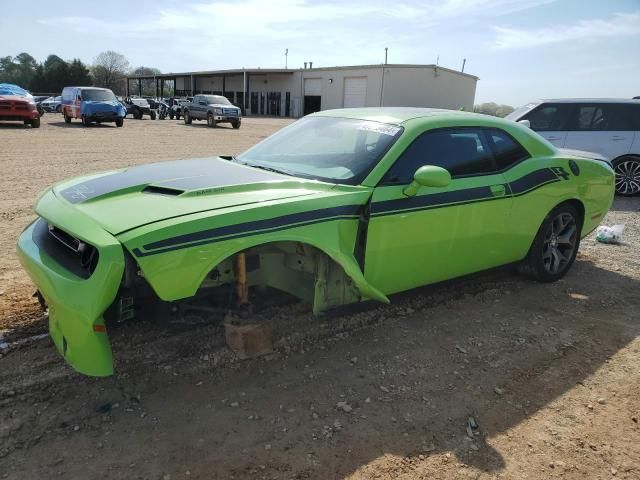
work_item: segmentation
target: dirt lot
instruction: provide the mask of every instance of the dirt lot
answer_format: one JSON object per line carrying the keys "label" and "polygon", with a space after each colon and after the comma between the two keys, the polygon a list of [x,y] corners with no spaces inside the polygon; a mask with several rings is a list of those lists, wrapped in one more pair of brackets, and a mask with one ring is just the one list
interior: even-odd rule
{"label": "dirt lot", "polygon": [[[46,331],[46,321],[30,297],[32,288],[13,254],[16,236],[33,215],[31,209],[38,192],[54,181],[85,172],[159,160],[238,152],[288,123],[273,119],[246,119],[241,130],[186,127],[175,121],[127,121],[124,128],[67,126],[56,115],[46,114],[40,131],[0,125],[1,196],[0,219],[4,234],[0,240],[0,330],[11,347],[0,357],[0,478],[217,479],[308,479],[350,478],[357,479],[546,478],[640,479],[640,198],[618,199],[604,223],[626,223],[625,245],[607,246],[585,238],[576,264],[565,279],[551,286],[530,282],[504,269],[394,297],[392,306],[369,305],[359,311],[316,320],[301,306],[265,310],[276,331],[276,353],[258,360],[238,361],[224,346],[219,323],[125,325],[111,332],[118,375],[104,380],[76,375],[57,355],[49,338],[31,338]],[[467,432],[469,416],[478,423],[477,434]]]}

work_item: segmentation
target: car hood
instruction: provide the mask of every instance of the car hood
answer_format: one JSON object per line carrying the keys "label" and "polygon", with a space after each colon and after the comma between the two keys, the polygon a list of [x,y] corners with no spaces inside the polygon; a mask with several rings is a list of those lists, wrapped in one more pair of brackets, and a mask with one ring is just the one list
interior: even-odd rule
{"label": "car hood", "polygon": [[213,104],[209,104],[209,106],[217,108],[221,108],[234,109],[240,110],[239,108],[233,105],[226,104],[222,104],[212,103]]}
{"label": "car hood", "polygon": [[0,100],[4,101],[8,101],[18,103],[34,103],[33,99],[30,97],[21,96],[17,95],[0,95]]}
{"label": "car hood", "polygon": [[83,111],[88,112],[94,113],[99,112],[108,112],[117,111],[122,108],[122,104],[116,100],[111,101],[84,101],[82,105]]}
{"label": "car hood", "polygon": [[313,194],[331,189],[335,185],[270,172],[243,165],[219,157],[155,163],[73,179],[54,186],[54,194],[90,217],[112,235],[116,235],[140,226],[175,217],[196,213]]}

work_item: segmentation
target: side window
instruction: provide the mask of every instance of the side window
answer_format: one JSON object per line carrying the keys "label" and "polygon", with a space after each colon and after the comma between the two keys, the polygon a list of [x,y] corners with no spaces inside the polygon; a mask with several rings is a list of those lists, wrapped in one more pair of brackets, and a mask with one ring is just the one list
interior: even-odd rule
{"label": "side window", "polygon": [[535,131],[558,131],[565,130],[571,108],[571,104],[542,104],[531,112],[523,117],[523,119],[529,120],[531,129]]}
{"label": "side window", "polygon": [[633,130],[637,132],[640,132],[640,104],[636,105],[635,104],[629,106],[632,125]]}
{"label": "side window", "polygon": [[382,180],[381,185],[407,184],[411,182],[417,169],[425,165],[433,165],[442,167],[448,170],[453,177],[489,173],[495,170],[493,159],[484,134],[481,129],[466,128],[464,129],[451,129],[430,131],[422,134],[404,151],[387,173]]}
{"label": "side window", "polygon": [[530,157],[530,154],[514,139],[504,131],[497,129],[490,129],[487,133],[488,138],[492,147],[497,168],[497,170],[501,171],[521,161]]}
{"label": "side window", "polygon": [[629,131],[633,130],[632,120],[629,105],[611,103],[609,104],[579,105],[575,114],[571,127],[572,130],[581,131]]}

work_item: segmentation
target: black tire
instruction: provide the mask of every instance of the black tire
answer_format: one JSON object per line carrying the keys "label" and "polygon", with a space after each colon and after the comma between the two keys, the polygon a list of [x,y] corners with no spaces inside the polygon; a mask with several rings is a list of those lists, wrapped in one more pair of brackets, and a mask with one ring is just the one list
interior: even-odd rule
{"label": "black tire", "polygon": [[640,157],[632,156],[625,156],[615,160],[612,164],[615,174],[615,189],[617,195],[624,196],[632,196],[640,194]]}
{"label": "black tire", "polygon": [[232,122],[232,127],[235,129],[239,129],[241,125],[241,122],[239,121],[236,121]]}
{"label": "black tire", "polygon": [[214,117],[212,113],[208,113],[207,116],[207,123],[208,127],[213,128],[217,127],[216,126],[216,122]]}
{"label": "black tire", "polygon": [[83,126],[87,127],[89,126],[91,122],[89,121],[85,115],[82,115],[81,119]]}
{"label": "black tire", "polygon": [[124,123],[124,118],[117,118],[115,122],[116,126],[118,127],[122,127]]}
{"label": "black tire", "polygon": [[185,125],[188,125],[192,123],[192,118],[190,113],[187,109],[184,113],[183,120]]}
{"label": "black tire", "polygon": [[152,110],[150,113],[150,119],[152,120],[156,120],[156,112]]}
{"label": "black tire", "polygon": [[64,110],[63,113],[64,120],[67,124],[71,123],[71,117],[68,116],[66,110]]}
{"label": "black tire", "polygon": [[61,105],[58,105],[56,108],[56,112],[59,113],[61,113],[62,109],[61,110]]}
{"label": "black tire", "polygon": [[138,120],[142,119],[142,112],[140,110],[136,109],[133,113],[133,117]]}
{"label": "black tire", "polygon": [[174,118],[174,113],[172,112],[170,114],[169,112],[169,117],[172,121]]}
{"label": "black tire", "polygon": [[181,113],[176,113],[176,114],[175,116],[176,120],[180,120],[181,115],[179,114]]}
{"label": "black tire", "polygon": [[566,203],[556,207],[546,216],[539,229],[527,256],[520,266],[520,271],[533,279],[543,282],[555,282],[564,276],[570,268],[576,257],[579,248],[582,223],[582,217],[573,205]]}
{"label": "black tire", "polygon": [[34,119],[29,122],[32,128],[39,128],[41,123],[40,118],[35,118],[37,119]]}

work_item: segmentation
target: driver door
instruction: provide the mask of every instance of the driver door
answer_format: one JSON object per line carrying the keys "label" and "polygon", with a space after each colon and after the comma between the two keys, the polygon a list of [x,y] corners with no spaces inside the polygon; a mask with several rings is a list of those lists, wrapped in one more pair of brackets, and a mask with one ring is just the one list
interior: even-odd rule
{"label": "driver door", "polygon": [[[512,202],[508,195],[508,187],[502,174],[498,172],[487,137],[481,128],[440,129],[423,133],[402,153],[373,192],[365,258],[365,278],[386,295],[482,270],[505,263],[504,245],[509,241],[509,218]],[[421,187],[415,196],[409,198],[402,192],[412,180],[416,170],[425,164],[446,168],[452,176],[452,182],[446,187]]]}

